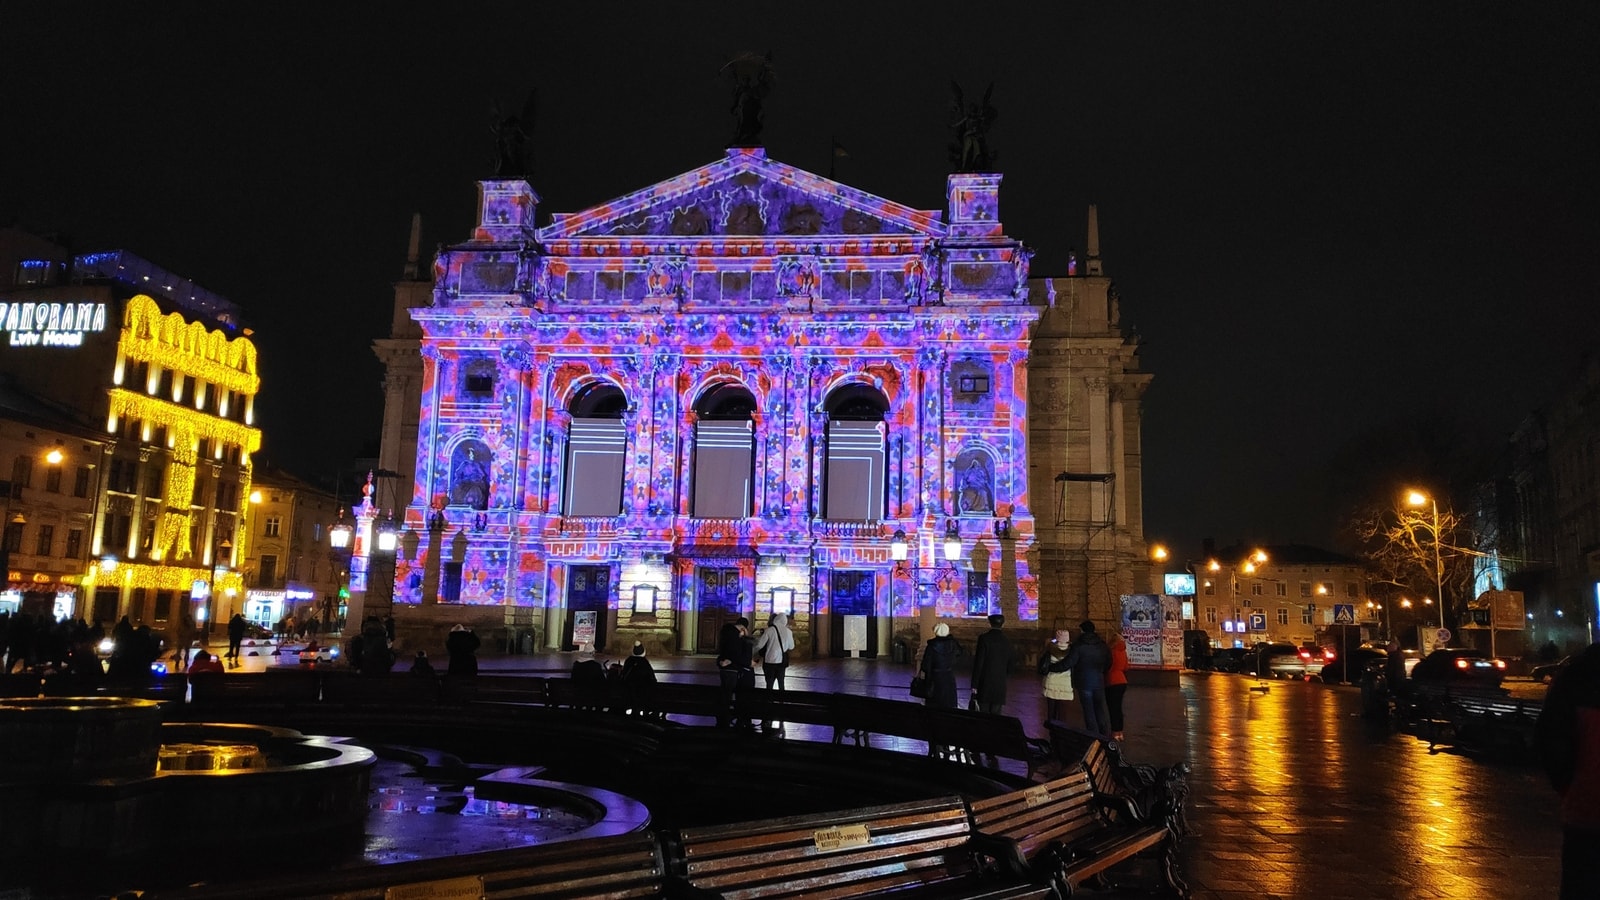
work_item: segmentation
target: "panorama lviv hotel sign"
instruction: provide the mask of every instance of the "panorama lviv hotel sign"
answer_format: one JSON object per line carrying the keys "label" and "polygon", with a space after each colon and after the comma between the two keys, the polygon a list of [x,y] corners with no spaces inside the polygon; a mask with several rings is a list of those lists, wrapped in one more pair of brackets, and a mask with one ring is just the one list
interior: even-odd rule
{"label": "panorama lviv hotel sign", "polygon": [[86,334],[105,331],[107,318],[106,304],[102,302],[0,302],[0,333],[4,333],[4,345],[12,347],[48,346],[61,347],[77,347],[82,345]]}

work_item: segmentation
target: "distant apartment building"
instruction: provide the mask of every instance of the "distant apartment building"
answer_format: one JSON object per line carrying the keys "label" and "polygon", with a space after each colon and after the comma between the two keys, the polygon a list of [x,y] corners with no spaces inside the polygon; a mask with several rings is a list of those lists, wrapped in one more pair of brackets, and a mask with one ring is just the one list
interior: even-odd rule
{"label": "distant apartment building", "polygon": [[1384,610],[1371,596],[1368,572],[1362,561],[1309,546],[1294,544],[1257,546],[1236,545],[1207,553],[1192,563],[1196,575],[1195,627],[1207,632],[1216,646],[1249,646],[1262,642],[1282,642],[1303,645],[1319,643],[1329,626],[1344,624],[1360,626],[1364,637],[1377,638],[1384,625]]}

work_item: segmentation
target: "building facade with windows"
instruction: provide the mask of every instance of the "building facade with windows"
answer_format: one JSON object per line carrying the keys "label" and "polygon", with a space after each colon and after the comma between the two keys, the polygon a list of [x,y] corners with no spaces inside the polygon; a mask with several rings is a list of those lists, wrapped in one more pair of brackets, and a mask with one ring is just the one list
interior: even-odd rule
{"label": "building facade with windows", "polygon": [[342,619],[341,594],[347,583],[348,556],[332,546],[328,538],[329,523],[337,521],[337,506],[334,495],[281,470],[256,469],[247,521],[247,553],[241,560],[244,597],[239,610],[249,621],[273,629],[288,615],[298,623],[326,615],[332,623]]}
{"label": "building facade with windows", "polygon": [[[0,288],[0,369],[17,391],[63,409],[91,424],[98,437],[75,464],[87,470],[94,512],[80,539],[84,551],[75,616],[108,623],[124,615],[160,630],[175,631],[187,616],[199,623],[222,612],[225,592],[242,593],[238,564],[248,547],[244,522],[251,481],[251,455],[259,449],[261,436],[252,419],[258,385],[255,348],[230,301],[124,251],[73,256],[63,247],[48,248],[8,233],[0,241],[22,249],[0,253],[12,266]],[[19,541],[26,548],[46,523],[25,525]]]}
{"label": "building facade with windows", "polygon": [[[665,652],[713,653],[721,625],[743,615],[760,625],[775,611],[790,614],[803,654],[876,656],[919,643],[939,618],[976,634],[995,611],[1026,627],[1111,615],[1115,598],[1147,579],[1139,501],[1138,402],[1149,377],[1137,371],[1136,347],[1116,327],[1114,294],[1093,249],[1093,272],[1029,281],[1029,249],[1003,232],[997,174],[949,175],[945,211],[913,209],[769,159],[761,147],[737,147],[702,168],[535,228],[538,196],[525,180],[483,181],[473,238],[441,250],[423,292],[413,239],[407,278],[396,289],[394,333],[375,347],[388,369],[383,451],[412,488],[396,570],[397,619],[427,627],[467,618],[480,627],[528,630],[539,646],[626,649],[635,639]],[[1042,413],[1030,416],[1036,338],[1048,346]]]}
{"label": "building facade with windows", "polygon": [[1195,626],[1209,634],[1217,647],[1248,647],[1260,642],[1281,642],[1304,646],[1321,643],[1330,626],[1349,625],[1360,627],[1363,637],[1372,641],[1381,638],[1385,612],[1371,594],[1370,576],[1363,562],[1315,547],[1293,544],[1250,547],[1239,545],[1221,549],[1196,562]]}

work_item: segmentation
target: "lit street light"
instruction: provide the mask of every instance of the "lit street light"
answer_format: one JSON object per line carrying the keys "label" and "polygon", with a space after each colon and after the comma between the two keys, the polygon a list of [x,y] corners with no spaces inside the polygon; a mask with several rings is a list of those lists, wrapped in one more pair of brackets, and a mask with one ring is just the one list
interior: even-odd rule
{"label": "lit street light", "polygon": [[1443,572],[1439,515],[1436,501],[1433,497],[1416,490],[1410,490],[1407,495],[1407,503],[1414,507],[1421,507],[1426,504],[1432,507],[1432,533],[1434,546],[1436,586],[1437,596],[1440,607],[1440,627],[1443,628],[1443,610],[1445,602],[1442,589]]}

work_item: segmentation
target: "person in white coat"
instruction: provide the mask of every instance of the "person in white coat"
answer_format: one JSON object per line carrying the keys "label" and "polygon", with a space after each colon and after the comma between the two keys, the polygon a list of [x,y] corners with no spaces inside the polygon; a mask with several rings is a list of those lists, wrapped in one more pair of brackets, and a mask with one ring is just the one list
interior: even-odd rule
{"label": "person in white coat", "polygon": [[[790,654],[795,648],[794,636],[787,624],[787,616],[783,613],[775,613],[756,641],[753,650],[754,657],[759,661],[767,689],[785,690],[784,677]],[[768,721],[762,725],[765,732],[783,732],[783,724]]]}

